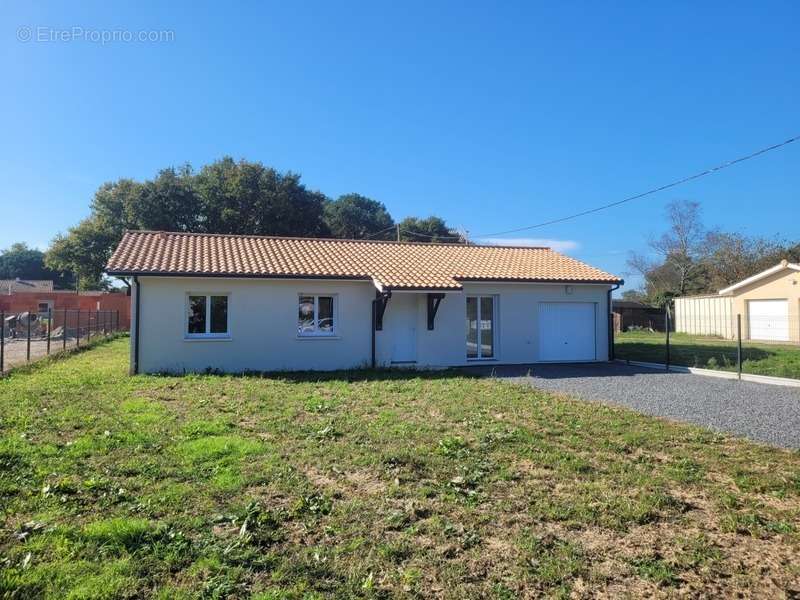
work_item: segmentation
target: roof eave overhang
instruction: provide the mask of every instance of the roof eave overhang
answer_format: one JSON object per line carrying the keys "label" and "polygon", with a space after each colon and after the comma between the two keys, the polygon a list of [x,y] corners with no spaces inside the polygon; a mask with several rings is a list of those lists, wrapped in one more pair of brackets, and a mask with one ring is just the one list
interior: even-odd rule
{"label": "roof eave overhang", "polygon": [[210,278],[253,279],[296,279],[358,281],[370,281],[373,279],[368,276],[350,275],[338,275],[324,274],[316,275],[280,274],[225,273],[185,272],[141,271],[113,270],[106,270],[105,273],[110,276],[121,277],[128,277],[132,276],[145,277],[177,277]]}
{"label": "roof eave overhang", "polygon": [[574,284],[601,285],[624,285],[624,279],[597,280],[593,279],[495,278],[455,278],[456,285],[450,286],[407,286],[385,285],[375,278],[364,275],[312,274],[281,274],[223,273],[126,270],[109,269],[104,272],[109,276],[122,277],[138,276],[159,277],[227,278],[263,279],[268,280],[273,279],[367,281],[371,281],[378,290],[431,292],[442,291],[459,292],[463,290],[461,283],[508,283],[565,285]]}
{"label": "roof eave overhang", "polygon": [[785,269],[800,271],[800,264],[788,263],[781,263],[745,279],[739,282],[721,290],[717,294],[721,296],[730,295],[737,290],[757,282],[764,278],[771,276]]}
{"label": "roof eave overhang", "polygon": [[469,283],[511,283],[534,284],[556,284],[565,285],[576,284],[609,285],[624,285],[624,279],[611,279],[607,280],[587,279],[546,279],[542,278],[536,279],[512,278],[458,278],[458,281]]}

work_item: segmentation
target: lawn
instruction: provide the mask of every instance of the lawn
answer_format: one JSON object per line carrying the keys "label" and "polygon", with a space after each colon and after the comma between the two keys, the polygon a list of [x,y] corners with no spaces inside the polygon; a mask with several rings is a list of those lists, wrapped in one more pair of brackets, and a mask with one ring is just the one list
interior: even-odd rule
{"label": "lawn", "polygon": [[68,358],[16,372],[0,382],[0,497],[4,514],[0,539],[0,596],[24,598],[321,598],[611,596],[780,596],[800,593],[800,455],[621,410],[559,397],[510,383],[449,373],[363,372],[260,377],[207,376],[127,376],[128,339],[119,339]]}
{"label": "lawn", "polygon": [[[670,336],[670,364],[723,370],[736,371],[737,353],[737,345],[735,341],[712,337],[698,336],[673,332]],[[742,371],[748,373],[800,379],[800,346],[770,344],[745,341],[743,345],[742,356]],[[665,338],[664,332],[636,331],[615,333],[615,354],[617,358],[659,363],[665,363]]]}

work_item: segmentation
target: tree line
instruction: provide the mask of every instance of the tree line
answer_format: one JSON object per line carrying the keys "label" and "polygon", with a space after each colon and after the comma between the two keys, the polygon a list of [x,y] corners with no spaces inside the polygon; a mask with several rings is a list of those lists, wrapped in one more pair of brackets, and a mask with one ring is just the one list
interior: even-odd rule
{"label": "tree line", "polygon": [[675,297],[716,292],[779,263],[783,258],[792,262],[800,262],[800,242],[793,242],[706,228],[703,222],[699,203],[685,200],[670,203],[666,210],[666,230],[661,235],[651,237],[648,243],[650,252],[646,254],[632,253],[628,261],[629,267],[642,276],[644,282],[641,289],[624,291],[623,298],[663,306]]}
{"label": "tree line", "polygon": [[291,172],[280,172],[261,163],[224,157],[195,171],[190,165],[161,169],[153,179],[141,181],[125,178],[102,184],[92,199],[90,215],[65,233],[57,235],[37,266],[18,259],[21,252],[38,252],[18,243],[0,255],[0,267],[5,256],[8,264],[17,266],[5,270],[6,276],[53,278],[60,287],[77,286],[82,289],[97,289],[108,285],[101,272],[124,231],[138,229],[186,232],[389,240],[396,239],[398,234],[403,241],[457,242],[460,235],[439,217],[408,217],[396,223],[382,202],[354,193],[333,199],[318,191],[308,189],[301,181],[301,175]]}

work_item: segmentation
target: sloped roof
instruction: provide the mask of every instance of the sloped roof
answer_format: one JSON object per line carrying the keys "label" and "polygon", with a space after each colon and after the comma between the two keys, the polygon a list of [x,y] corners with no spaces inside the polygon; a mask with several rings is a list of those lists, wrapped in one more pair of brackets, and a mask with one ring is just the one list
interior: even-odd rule
{"label": "sloped roof", "polygon": [[781,263],[743,280],[719,291],[718,295],[728,295],[741,288],[757,282],[763,279],[771,276],[786,269],[797,271],[800,271],[800,264],[789,263],[787,260],[782,260]]}
{"label": "sloped roof", "polygon": [[0,280],[0,294],[9,294],[21,292],[48,292],[53,291],[53,280],[38,280],[16,279],[9,280]]}
{"label": "sloped roof", "polygon": [[105,270],[112,275],[152,275],[285,278],[332,278],[372,280],[380,287],[390,289],[461,289],[461,281],[503,281],[621,283],[620,278],[546,248],[328,239],[297,238],[137,231],[125,232]]}

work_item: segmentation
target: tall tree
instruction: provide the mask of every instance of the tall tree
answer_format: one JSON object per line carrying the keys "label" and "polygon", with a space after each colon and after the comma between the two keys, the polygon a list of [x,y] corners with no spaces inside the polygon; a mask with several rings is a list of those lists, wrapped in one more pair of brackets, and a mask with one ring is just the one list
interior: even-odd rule
{"label": "tall tree", "polygon": [[439,217],[432,216],[422,219],[414,217],[408,217],[399,223],[401,240],[405,241],[428,242],[456,242],[463,241],[458,233],[447,226],[444,220]]}
{"label": "tall tree", "polygon": [[383,203],[354,193],[341,196],[334,201],[325,202],[324,215],[324,220],[333,238],[358,239],[369,237],[373,239],[395,239],[394,221]]}
{"label": "tall tree", "polygon": [[645,280],[647,296],[680,296],[703,290],[706,286],[702,259],[706,233],[700,218],[700,208],[698,202],[684,201],[674,201],[667,206],[666,213],[667,230],[659,237],[651,239],[648,244],[652,252],[661,258],[657,262],[642,255],[632,254],[628,261],[628,266],[641,274]]}
{"label": "tall tree", "polygon": [[48,268],[45,264],[44,253],[27,245],[23,242],[19,242],[4,250],[0,251],[0,279],[13,279],[17,278],[35,280],[53,280],[56,289],[65,289],[73,286],[73,281],[70,274]]}
{"label": "tall tree", "polygon": [[195,178],[195,187],[200,198],[202,214],[199,225],[200,229],[206,232],[263,235],[308,236],[320,236],[328,233],[322,217],[325,198],[323,194],[309,190],[300,183],[300,176],[291,172],[280,173],[257,162],[235,161],[228,156],[203,168]]}
{"label": "tall tree", "polygon": [[72,273],[77,280],[79,289],[103,289],[109,287],[103,276],[103,270],[111,254],[113,248],[118,238],[114,232],[109,230],[98,218],[90,217],[69,230],[66,235],[58,235],[53,241],[45,256],[45,262],[48,267],[58,270]]}
{"label": "tall tree", "polygon": [[700,204],[692,201],[674,201],[668,205],[666,211],[668,230],[659,238],[650,241],[649,245],[654,251],[662,256],[665,263],[671,266],[677,274],[677,289],[675,290],[678,295],[685,295],[690,288],[697,287],[696,283],[697,277],[702,269],[701,259],[706,235],[700,216]]}
{"label": "tall tree", "polygon": [[188,164],[179,169],[169,168],[161,170],[154,179],[139,186],[131,208],[131,220],[138,228],[165,231],[197,231],[202,221],[202,202],[195,188],[192,170]]}
{"label": "tall tree", "polygon": [[756,237],[752,238],[746,236],[716,231],[711,231],[706,238],[704,252],[704,261],[709,278],[708,285],[712,290],[722,289],[742,280],[779,262],[783,257],[784,247],[778,242]]}

